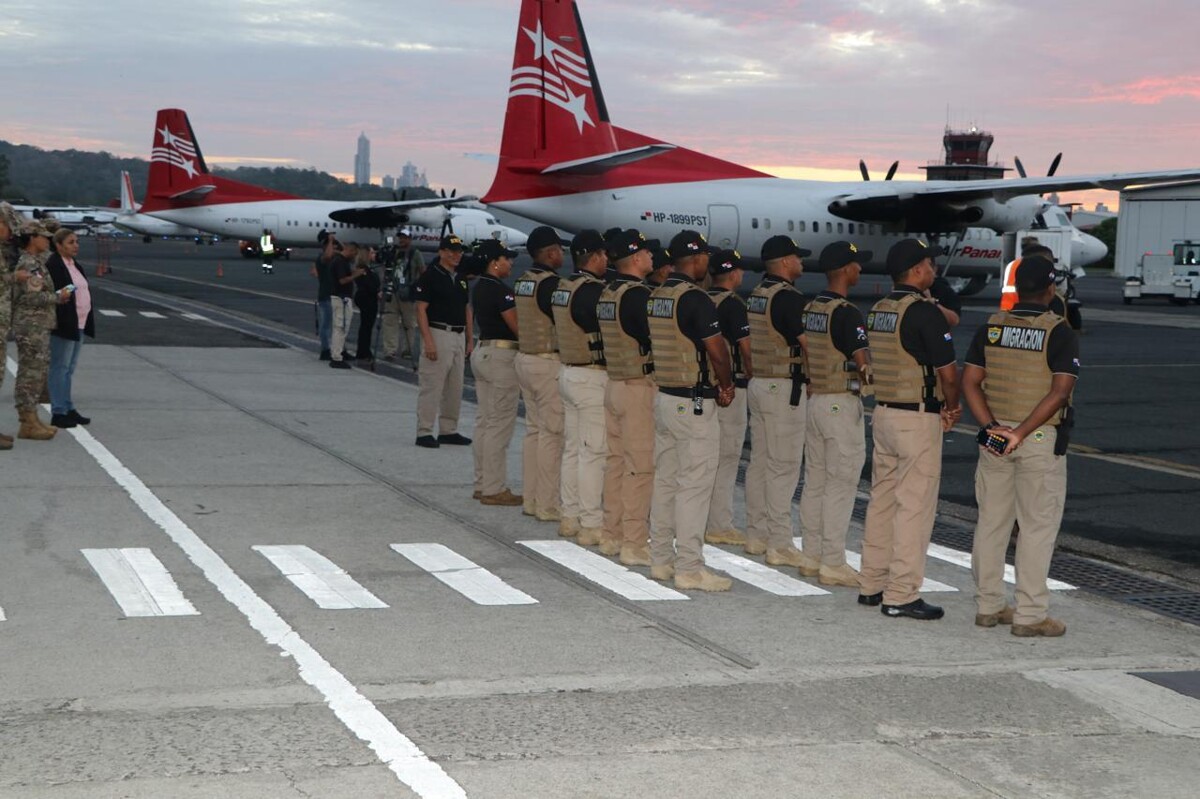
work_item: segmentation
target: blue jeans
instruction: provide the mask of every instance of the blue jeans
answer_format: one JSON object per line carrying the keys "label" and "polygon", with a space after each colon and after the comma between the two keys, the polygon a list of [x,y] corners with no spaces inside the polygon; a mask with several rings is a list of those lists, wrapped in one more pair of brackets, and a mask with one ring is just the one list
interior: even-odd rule
{"label": "blue jeans", "polygon": [[72,379],[83,343],[84,336],[81,331],[79,341],[73,341],[54,335],[50,335],[50,362],[48,380],[48,386],[51,399],[52,415],[66,415],[74,409],[72,398]]}
{"label": "blue jeans", "polygon": [[332,306],[330,298],[317,300],[318,332],[322,352],[331,350],[332,322]]}

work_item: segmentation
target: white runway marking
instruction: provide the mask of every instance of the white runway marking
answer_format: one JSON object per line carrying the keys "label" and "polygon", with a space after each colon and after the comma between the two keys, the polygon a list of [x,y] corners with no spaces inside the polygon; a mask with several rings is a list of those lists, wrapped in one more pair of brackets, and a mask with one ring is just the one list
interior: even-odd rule
{"label": "white runway marking", "polygon": [[366,743],[400,780],[425,799],[466,799],[466,793],[440,766],[432,761],[318,652],[267,603],[207,544],[177,516],[134,474],[84,428],[76,427],[68,431],[110,476],[124,489],[137,506],[169,536],[227,600],[240,611],[265,641],[293,660],[302,679],[321,693],[329,707],[348,729]]}
{"label": "white runway marking", "polygon": [[381,601],[334,563],[307,546],[271,545],[263,545],[251,547],[272,562],[286,578],[323,609],[388,608],[387,604]]}
{"label": "white runway marking", "polygon": [[443,583],[477,604],[490,606],[538,604],[538,600],[504,582],[501,578],[441,544],[431,543],[391,544],[391,548],[420,568],[428,572]]}
{"label": "white runway marking", "polygon": [[[971,569],[971,553],[962,552],[943,546],[931,543],[928,550],[928,556],[961,566],[969,570]],[[1076,586],[1053,579],[1047,579],[1047,587],[1051,590],[1076,590]],[[1006,564],[1004,568],[1004,581],[1014,585],[1016,581],[1014,565]]]}
{"label": "white runway marking", "polygon": [[706,564],[727,573],[732,577],[779,596],[805,596],[828,595],[830,592],[784,574],[769,566],[728,552],[712,545],[705,545],[703,551]]}
{"label": "white runway marking", "polygon": [[154,319],[164,319],[168,318],[165,315],[155,311],[140,311],[139,313],[142,317]]}
{"label": "white runway marking", "polygon": [[637,601],[658,600],[688,600],[688,596],[667,587],[570,541],[560,540],[530,540],[519,543],[560,564],[591,581],[628,599]]}
{"label": "white runway marking", "polygon": [[5,621],[7,620],[2,607],[0,607],[0,622]]}
{"label": "white runway marking", "polygon": [[184,596],[167,570],[148,548],[125,548],[121,549],[85,549],[81,551],[127,617],[201,615]]}
{"label": "white runway marking", "polygon": [[207,317],[193,313],[182,313],[181,316],[186,319],[193,321],[200,321],[207,322],[212,321]]}
{"label": "white runway marking", "polygon": [[[958,592],[959,588],[925,577],[919,591],[923,593],[946,592]],[[861,556],[857,553],[846,550],[846,560],[849,565],[856,570],[861,570]]]}
{"label": "white runway marking", "polygon": [[121,311],[117,310],[107,309],[98,309],[98,313],[104,316],[109,317],[125,317],[125,313]]}

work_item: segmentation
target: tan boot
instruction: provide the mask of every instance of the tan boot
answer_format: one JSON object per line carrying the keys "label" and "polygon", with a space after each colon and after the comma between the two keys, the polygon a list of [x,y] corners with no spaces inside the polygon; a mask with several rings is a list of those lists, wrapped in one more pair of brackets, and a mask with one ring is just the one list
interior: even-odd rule
{"label": "tan boot", "polygon": [[580,525],[577,517],[565,517],[560,520],[558,534],[562,537],[568,538],[577,536],[580,530]]}
{"label": "tan boot", "polygon": [[13,449],[14,441],[13,437],[4,434],[0,434],[0,451]]}
{"label": "tan boot", "polygon": [[527,516],[536,517],[536,503],[532,500],[526,497],[523,503],[523,508],[522,513]]}
{"label": "tan boot", "polygon": [[[859,588],[859,577],[858,572],[848,565],[843,563],[841,566],[831,567],[820,565],[818,569],[818,580],[821,585],[830,586],[838,586]],[[804,567],[800,567],[800,574],[805,575]]]}
{"label": "tan boot", "polygon": [[559,510],[557,508],[543,509],[539,507],[536,511],[535,518],[540,521],[551,522],[557,522],[561,521]]}
{"label": "tan boot", "polygon": [[604,533],[599,546],[600,553],[607,556],[616,556],[621,552],[622,546],[622,538],[615,536]]}
{"label": "tan boot", "polygon": [[576,542],[582,546],[597,546],[603,541],[603,532],[602,528],[590,527],[582,527],[577,535]]}
{"label": "tan boot", "polygon": [[57,429],[43,425],[38,417],[36,409],[19,411],[20,427],[18,433],[18,438],[34,440],[50,440],[57,434]]}
{"label": "tan boot", "polygon": [[990,628],[999,625],[1011,625],[1013,622],[1015,609],[1011,606],[1007,606],[997,613],[985,614],[976,614],[974,624],[981,627]]}
{"label": "tan boot", "polygon": [[709,544],[716,545],[722,545],[745,546],[747,541],[742,532],[736,529],[728,529],[705,532],[704,541]]}
{"label": "tan boot", "polygon": [[673,565],[652,565],[650,569],[650,575],[651,579],[665,582],[673,579],[675,575],[675,570]]}
{"label": "tan boot", "polygon": [[729,591],[733,583],[731,579],[702,568],[696,572],[676,573],[674,580],[674,587],[681,590],[694,590],[716,592]]}
{"label": "tan boot", "polygon": [[[626,544],[621,547],[618,559],[621,564],[629,566],[651,566],[649,549],[646,545],[638,546]],[[674,574],[673,567],[669,566],[652,567],[652,575],[653,579],[665,580],[673,578]],[[670,570],[670,574],[662,572],[665,576],[658,577],[654,576],[655,569],[664,570]]]}
{"label": "tan boot", "polygon": [[748,539],[743,548],[745,553],[749,555],[755,556],[764,554],[767,550],[767,546],[765,541],[753,540]]}
{"label": "tan boot", "polygon": [[793,546],[789,546],[779,549],[767,549],[765,561],[768,565],[777,566],[784,566],[799,567],[804,564],[805,557],[801,551]]}
{"label": "tan boot", "polygon": [[[819,576],[825,567],[822,567],[818,558],[809,555],[801,550],[801,561],[797,568],[801,576],[808,577]],[[853,585],[857,587],[857,580]]]}
{"label": "tan boot", "polygon": [[1033,625],[1025,625],[1013,624],[1011,630],[1012,635],[1020,637],[1058,637],[1064,635],[1066,630],[1066,625],[1061,621],[1048,617]]}

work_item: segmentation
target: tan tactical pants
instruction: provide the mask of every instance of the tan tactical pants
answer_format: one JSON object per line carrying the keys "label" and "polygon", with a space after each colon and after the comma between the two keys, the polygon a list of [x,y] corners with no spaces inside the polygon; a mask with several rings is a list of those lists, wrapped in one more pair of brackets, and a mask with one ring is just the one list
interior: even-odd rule
{"label": "tan tactical pants", "polygon": [[791,378],[755,378],[750,379],[748,390],[749,420],[751,435],[751,456],[746,475],[747,541],[764,542],[769,549],[781,550],[793,546],[793,528],[792,513],[793,497],[799,481],[806,429],[807,404],[803,392],[798,406],[790,406]]}
{"label": "tan tactical pants", "polygon": [[703,539],[719,457],[720,432],[715,400],[703,400],[701,416],[693,413],[693,399],[660,393],[655,400],[655,467],[650,536],[651,559],[654,566],[674,565],[676,574],[697,572],[704,567]]}
{"label": "tan tactical pants", "polygon": [[639,547],[649,544],[649,518],[653,491],[655,443],[655,399],[658,392],[650,377],[625,380],[609,380],[605,395],[605,421],[608,452],[606,459],[603,495],[604,529],[609,536],[621,539],[625,545]]}
{"label": "tan tactical pants", "polygon": [[547,512],[558,511],[564,424],[562,402],[558,386],[558,374],[562,366],[556,354],[549,358],[519,352],[516,358],[516,371],[526,410],[526,432],[523,442],[523,494],[526,501],[535,503],[536,510]]}
{"label": "tan tactical pants", "polygon": [[804,486],[799,508],[799,518],[803,539],[803,550],[826,566],[837,567],[845,564],[845,542],[866,454],[864,415],[861,400],[852,393],[814,395],[809,398],[804,462]]}
{"label": "tan tactical pants", "polygon": [[471,361],[478,401],[477,415],[473,438],[476,478],[474,488],[484,496],[492,496],[508,488],[507,475],[507,454],[518,412],[519,389],[515,366],[516,350],[489,346],[476,346],[472,353]]}
{"label": "tan tactical pants", "polygon": [[456,333],[431,327],[430,332],[437,350],[437,361],[430,360],[424,352],[418,366],[419,388],[417,406],[417,436],[432,435],[436,421],[438,435],[450,435],[456,433],[461,405],[465,360],[465,335],[461,332]]}
{"label": "tan tactical pants", "polygon": [[915,601],[924,578],[926,555],[935,517],[940,480],[943,436],[939,414],[877,406],[873,418],[873,462],[871,495],[866,517],[860,575],[860,591],[867,595],[882,591],[884,604],[899,605]]}
{"label": "tan tactical pants", "polygon": [[561,515],[565,518],[578,518],[581,527],[600,529],[603,525],[603,492],[607,453],[604,401],[608,379],[605,370],[574,366],[563,366],[559,376],[559,386],[564,412],[564,446],[561,468]]}
{"label": "tan tactical pants", "polygon": [[727,407],[718,407],[717,414],[720,431],[719,459],[706,528],[707,533],[734,529],[733,502],[737,472],[743,450],[748,421],[748,402],[746,389],[737,388],[733,402]]}
{"label": "tan tactical pants", "polygon": [[[990,614],[1002,611],[1006,603],[1003,579],[1006,553],[1015,520],[1019,525],[1015,561],[1016,580],[1014,624],[1035,625],[1046,618],[1049,604],[1049,591],[1046,584],[1050,563],[1063,514],[1067,479],[1066,457],[1053,455],[1057,432],[1054,426],[1043,426],[1029,436],[1014,453],[1000,458],[985,452],[980,452],[975,479],[976,493],[979,510],[972,555],[972,568],[976,584],[977,613]],[[1001,423],[1015,427],[1014,421]]]}

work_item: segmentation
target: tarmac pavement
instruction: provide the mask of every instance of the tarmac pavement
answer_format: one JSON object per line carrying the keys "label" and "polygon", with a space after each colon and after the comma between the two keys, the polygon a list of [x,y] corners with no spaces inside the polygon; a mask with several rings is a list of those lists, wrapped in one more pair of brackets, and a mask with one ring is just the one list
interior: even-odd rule
{"label": "tarmac pavement", "polygon": [[[550,560],[522,542],[557,541],[556,526],[472,501],[470,448],[415,449],[415,387],[361,370],[336,372],[303,351],[167,312],[177,332],[162,346],[152,318],[138,316],[129,341],[85,347],[76,378],[76,402],[94,423],[45,443],[19,441],[0,469],[0,609],[0,797],[544,797],[863,797],[1193,797],[1198,770],[1200,643],[1197,627],[1075,589],[1054,591],[1051,612],[1069,625],[1064,639],[1017,639],[1006,628],[976,629],[969,570],[931,558],[927,575],[947,587],[926,597],[948,610],[940,623],[894,620],[856,604],[850,588],[783,596],[739,579],[730,593],[667,599],[633,599],[641,569],[623,570],[625,584]],[[0,430],[16,430],[11,375],[0,392]],[[520,424],[510,452],[510,476],[519,485]],[[1133,674],[1175,672],[1175,690]],[[474,407],[463,407],[462,430],[470,436]],[[766,570],[806,586],[792,570]]]}

